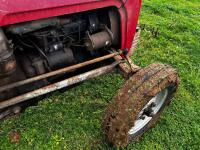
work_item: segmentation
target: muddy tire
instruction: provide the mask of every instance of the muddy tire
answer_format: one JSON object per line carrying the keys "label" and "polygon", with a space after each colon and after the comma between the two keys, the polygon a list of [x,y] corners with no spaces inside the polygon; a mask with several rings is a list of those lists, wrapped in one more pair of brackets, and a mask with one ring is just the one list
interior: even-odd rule
{"label": "muddy tire", "polygon": [[127,146],[130,141],[139,139],[146,131],[155,125],[158,120],[161,113],[164,109],[170,103],[173,96],[177,89],[179,83],[179,79],[178,74],[175,69],[168,65],[158,64],[153,64],[139,71],[126,82],[124,86],[120,89],[114,99],[109,105],[106,111],[102,126],[105,137],[107,142],[118,147],[123,147]]}

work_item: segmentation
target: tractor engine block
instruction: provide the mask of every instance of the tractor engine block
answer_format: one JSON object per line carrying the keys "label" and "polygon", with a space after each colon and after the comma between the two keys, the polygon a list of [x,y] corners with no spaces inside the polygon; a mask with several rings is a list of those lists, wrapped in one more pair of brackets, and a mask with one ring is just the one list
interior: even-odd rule
{"label": "tractor engine block", "polygon": [[[118,13],[112,8],[107,8],[98,10],[74,14],[60,16],[44,19],[21,23],[11,25],[0,28],[0,87],[9,84],[27,79],[53,71],[101,56],[109,51],[106,51],[111,47],[119,47],[119,34]],[[76,69],[71,72],[39,81],[0,92],[0,101],[3,101],[13,97],[39,88],[62,79],[78,72]]]}

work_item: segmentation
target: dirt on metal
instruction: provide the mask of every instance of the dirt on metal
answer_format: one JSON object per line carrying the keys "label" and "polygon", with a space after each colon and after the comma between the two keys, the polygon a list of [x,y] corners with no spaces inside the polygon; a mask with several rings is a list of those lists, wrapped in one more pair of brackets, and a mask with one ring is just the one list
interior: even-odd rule
{"label": "dirt on metal", "polygon": [[[119,90],[113,101],[109,105],[106,111],[102,126],[105,136],[106,140],[110,143],[119,147],[126,147],[131,140],[135,140],[140,137],[142,133],[135,137],[130,137],[128,133],[133,126],[138,114],[147,103],[152,98],[158,93],[162,90],[172,85],[173,89],[172,93],[175,93],[179,83],[179,77],[177,72],[171,66],[160,64],[153,64],[139,71],[127,81],[123,87]],[[159,112],[150,122],[145,130],[145,131],[152,127],[158,119],[161,112]],[[168,97],[169,100],[172,97]]]}
{"label": "dirt on metal", "polygon": [[58,75],[68,72],[72,71],[73,70],[81,68],[86,66],[92,64],[99,62],[100,62],[107,59],[112,58],[119,55],[120,53],[121,52],[117,53],[119,52],[115,52],[110,54],[94,59],[81,63],[71,66],[67,67],[54,71],[44,74],[31,78],[21,81],[13,83],[6,85],[0,87],[0,92],[1,92],[17,87],[30,83],[38,81],[44,79]]}
{"label": "dirt on metal", "polygon": [[109,65],[96,69],[93,70],[76,76],[72,77],[56,83],[46,86],[30,92],[20,95],[4,101],[0,102],[0,109],[4,109],[11,106],[15,105],[19,103],[27,101],[42,95],[47,94],[54,91],[67,87],[80,82],[96,77],[110,72],[117,66],[122,62],[120,61],[116,61]]}

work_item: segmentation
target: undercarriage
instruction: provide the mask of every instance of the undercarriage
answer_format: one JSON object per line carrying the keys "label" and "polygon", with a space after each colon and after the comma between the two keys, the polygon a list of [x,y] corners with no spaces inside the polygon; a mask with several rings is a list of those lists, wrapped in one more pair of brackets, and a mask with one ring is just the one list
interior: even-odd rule
{"label": "undercarriage", "polygon": [[[106,141],[118,147],[126,147],[130,141],[138,138],[155,124],[164,108],[170,103],[172,98],[178,87],[179,81],[179,77],[177,71],[168,65],[160,64],[153,64],[145,68],[141,68],[133,63],[129,56],[132,56],[137,45],[140,32],[137,27],[133,44],[131,49],[120,49],[127,39],[130,45],[130,38],[122,40],[125,36],[120,32],[127,28],[120,20],[119,12],[117,8],[110,7],[101,9],[43,19],[4,26],[0,28],[0,120],[19,113],[23,111],[27,107],[34,105],[54,91],[58,91],[62,92],[75,85],[84,81],[110,72],[116,69],[124,76],[127,81],[124,85],[117,93],[113,101],[108,105],[102,126]],[[131,31],[129,22],[129,31]],[[136,17],[133,21],[137,21]]]}

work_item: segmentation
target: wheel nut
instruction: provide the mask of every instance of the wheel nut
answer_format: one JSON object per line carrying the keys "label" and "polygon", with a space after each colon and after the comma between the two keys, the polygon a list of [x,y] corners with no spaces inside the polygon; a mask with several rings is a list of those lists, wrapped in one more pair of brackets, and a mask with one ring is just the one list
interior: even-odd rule
{"label": "wheel nut", "polygon": [[156,105],[155,101],[154,103],[153,101],[150,106],[151,107],[155,107]]}
{"label": "wheel nut", "polygon": [[152,117],[155,115],[153,111],[147,116]]}
{"label": "wheel nut", "polygon": [[143,115],[138,118],[144,120],[145,119],[145,115]]}

